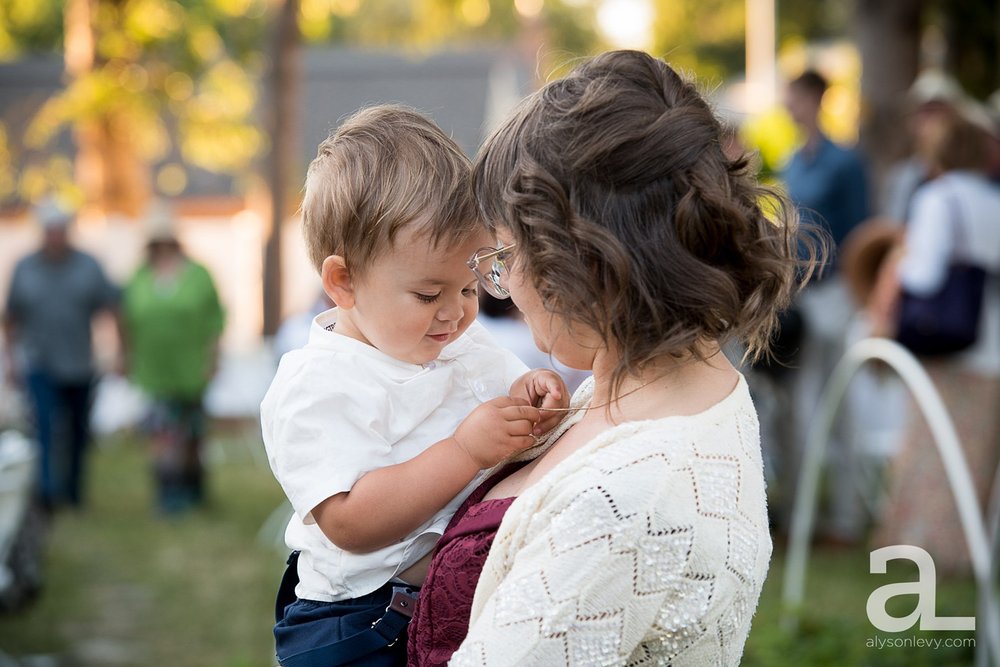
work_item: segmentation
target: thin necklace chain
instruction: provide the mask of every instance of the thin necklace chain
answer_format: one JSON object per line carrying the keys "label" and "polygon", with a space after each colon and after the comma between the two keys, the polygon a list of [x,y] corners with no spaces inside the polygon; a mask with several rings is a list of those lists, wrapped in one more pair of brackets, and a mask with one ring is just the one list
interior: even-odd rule
{"label": "thin necklace chain", "polygon": [[659,377],[642,384],[615,398],[599,405],[590,405],[578,407],[556,408],[539,408],[545,411],[571,413],[590,410],[605,407],[617,402],[626,397],[652,384],[664,376]]}
{"label": "thin necklace chain", "polygon": [[[677,370],[680,367],[695,363],[697,363],[697,359],[689,359],[679,363],[673,368],[665,372],[661,375],[632,389],[613,399],[598,405],[591,405],[574,408],[573,407],[561,408],[539,408],[547,411],[572,413],[606,407],[666,377]],[[721,354],[721,349],[712,355]]]}

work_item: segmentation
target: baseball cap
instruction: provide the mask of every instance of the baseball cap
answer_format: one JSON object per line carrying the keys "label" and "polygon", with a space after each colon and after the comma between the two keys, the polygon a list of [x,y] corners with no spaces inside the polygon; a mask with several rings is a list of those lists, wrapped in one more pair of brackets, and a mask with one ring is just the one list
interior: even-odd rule
{"label": "baseball cap", "polygon": [[75,217],[75,213],[66,205],[54,197],[45,197],[33,207],[33,215],[43,229],[58,228],[64,228],[70,225]]}

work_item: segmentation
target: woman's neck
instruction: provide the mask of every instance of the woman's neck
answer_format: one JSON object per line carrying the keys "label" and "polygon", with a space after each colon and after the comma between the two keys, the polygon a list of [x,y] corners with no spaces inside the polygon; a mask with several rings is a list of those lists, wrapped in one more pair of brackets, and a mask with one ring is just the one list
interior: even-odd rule
{"label": "woman's neck", "polygon": [[690,356],[683,358],[666,357],[649,363],[639,374],[627,376],[617,388],[613,386],[612,372],[620,357],[611,350],[604,350],[595,357],[593,370],[594,384],[593,406],[610,406],[610,411],[601,408],[589,410],[583,419],[602,419],[617,423],[642,419],[653,419],[670,416],[698,414],[716,404],[731,392],[738,379],[738,373],[716,344],[704,344],[700,350],[703,360]]}

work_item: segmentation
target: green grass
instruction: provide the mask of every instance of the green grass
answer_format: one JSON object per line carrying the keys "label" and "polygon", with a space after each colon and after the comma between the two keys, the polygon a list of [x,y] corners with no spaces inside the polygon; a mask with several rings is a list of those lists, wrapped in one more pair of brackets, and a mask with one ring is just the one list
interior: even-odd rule
{"label": "green grass", "polygon": [[[793,635],[781,629],[781,593],[784,570],[784,555],[777,547],[746,648],[742,664],[747,667],[968,667],[974,664],[974,649],[970,647],[918,647],[913,638],[965,640],[975,636],[967,632],[937,632],[913,630],[900,633],[886,633],[877,629],[867,620],[866,607],[868,596],[879,587],[892,582],[912,582],[918,579],[916,566],[905,561],[890,561],[886,575],[869,574],[869,556],[867,548],[823,550],[812,552],[799,630]],[[936,609],[938,616],[976,616],[976,593],[974,583],[969,579],[938,581]],[[916,596],[900,596],[889,601],[888,613],[901,618],[914,610],[916,603]],[[877,637],[883,640],[905,640],[910,646],[877,648],[868,644]]]}
{"label": "green grass", "polygon": [[[90,506],[82,513],[58,513],[48,541],[45,590],[39,600],[19,614],[0,615],[0,650],[13,656],[54,655],[61,667],[273,667],[271,631],[274,595],[284,560],[277,548],[257,542],[258,530],[283,497],[260,455],[260,443],[252,427],[215,434],[211,441],[211,507],[174,520],[158,517],[152,508],[148,461],[140,441],[122,436],[107,440],[93,452],[89,482]],[[894,560],[887,575],[869,575],[867,548],[813,552],[800,631],[791,636],[780,629],[783,552],[777,547],[742,663],[749,667],[964,667],[974,664],[972,648],[873,648],[866,644],[873,637],[968,638],[970,633],[907,632],[896,635],[878,632],[867,620],[864,604],[872,591],[890,581],[915,581],[916,568]],[[971,581],[940,581],[936,608],[940,616],[975,614],[975,591]],[[915,600],[897,598],[889,611],[901,617],[914,608]]]}
{"label": "green grass", "polygon": [[284,498],[266,466],[249,448],[262,446],[237,432],[215,436],[211,442],[210,505],[205,509],[176,518],[165,518],[154,512],[147,456],[140,441],[122,437],[107,440],[92,452],[89,482],[89,506],[82,512],[57,513],[48,541],[45,588],[40,598],[24,612],[0,616],[0,649],[13,656],[37,654],[54,655],[62,665],[221,667],[274,666],[272,634],[274,592],[284,563],[278,549],[258,543],[257,534],[262,522]]}

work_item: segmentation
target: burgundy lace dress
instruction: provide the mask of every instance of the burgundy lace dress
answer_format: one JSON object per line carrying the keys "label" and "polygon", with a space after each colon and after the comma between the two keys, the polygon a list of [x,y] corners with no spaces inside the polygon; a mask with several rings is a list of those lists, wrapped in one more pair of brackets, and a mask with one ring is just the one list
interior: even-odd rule
{"label": "burgundy lace dress", "polygon": [[441,538],[420,593],[416,609],[408,629],[408,666],[413,667],[434,667],[446,665],[467,635],[474,592],[501,520],[515,498],[481,500],[493,486],[526,463],[521,462],[509,465],[482,483],[458,509]]}

